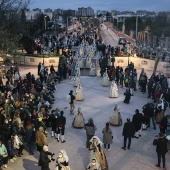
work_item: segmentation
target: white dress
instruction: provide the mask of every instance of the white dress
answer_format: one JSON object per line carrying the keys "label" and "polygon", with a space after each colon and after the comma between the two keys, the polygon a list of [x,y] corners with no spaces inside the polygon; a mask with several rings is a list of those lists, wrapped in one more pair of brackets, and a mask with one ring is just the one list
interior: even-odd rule
{"label": "white dress", "polygon": [[104,73],[102,81],[102,86],[106,86],[106,87],[110,85],[110,83],[109,78],[107,73]]}
{"label": "white dress", "polygon": [[114,110],[114,111],[110,117],[109,123],[114,126],[118,126],[122,125],[122,118],[120,112],[118,110]]}
{"label": "white dress", "polygon": [[77,74],[77,76],[75,76],[73,84],[74,87],[77,87],[79,83],[80,85],[81,81],[80,78]]}
{"label": "white dress", "polygon": [[91,61],[92,60],[88,57],[86,60],[86,68],[91,68],[91,63],[92,65]]}
{"label": "white dress", "polygon": [[119,95],[117,85],[115,83],[111,85],[110,93],[109,97],[112,98],[117,98]]}
{"label": "white dress", "polygon": [[96,72],[96,67],[94,66],[92,66],[89,73],[89,76],[96,76],[97,75]]}
{"label": "white dress", "polygon": [[74,119],[72,124],[74,128],[84,128],[85,123],[83,115],[81,112],[78,112]]}
{"label": "white dress", "polygon": [[84,100],[84,97],[83,90],[80,84],[77,86],[76,93],[76,97],[75,95],[76,101],[80,101]]}
{"label": "white dress", "polygon": [[84,59],[82,57],[79,63],[79,68],[84,68]]}
{"label": "white dress", "polygon": [[77,74],[80,75],[80,69],[79,65],[80,64],[76,65],[75,72],[76,76]]}

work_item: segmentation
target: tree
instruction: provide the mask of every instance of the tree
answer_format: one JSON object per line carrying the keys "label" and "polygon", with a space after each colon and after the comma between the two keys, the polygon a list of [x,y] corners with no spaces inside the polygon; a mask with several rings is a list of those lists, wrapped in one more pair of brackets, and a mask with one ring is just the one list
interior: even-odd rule
{"label": "tree", "polygon": [[1,0],[0,3],[0,21],[1,25],[0,32],[1,37],[0,40],[0,49],[3,51],[12,51],[15,46],[16,46],[18,39],[18,34],[19,36],[22,32],[21,21],[21,11],[26,8],[29,3],[30,0],[24,0],[26,1],[20,0]]}
{"label": "tree", "polygon": [[25,35],[24,35],[20,37],[19,41],[20,45],[22,45],[25,50],[26,50],[28,54],[33,54],[35,50],[36,46],[35,42],[33,41],[35,40]]}

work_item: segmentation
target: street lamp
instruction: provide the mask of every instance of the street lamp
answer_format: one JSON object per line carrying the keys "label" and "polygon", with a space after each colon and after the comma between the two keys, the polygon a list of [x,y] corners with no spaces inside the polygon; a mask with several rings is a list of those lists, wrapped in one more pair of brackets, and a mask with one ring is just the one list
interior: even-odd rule
{"label": "street lamp", "polygon": [[138,36],[137,38],[138,30],[138,15],[136,13],[136,42],[138,38]]}
{"label": "street lamp", "polygon": [[44,18],[44,22],[45,32],[45,37],[46,35],[46,20],[47,16],[45,14]]}

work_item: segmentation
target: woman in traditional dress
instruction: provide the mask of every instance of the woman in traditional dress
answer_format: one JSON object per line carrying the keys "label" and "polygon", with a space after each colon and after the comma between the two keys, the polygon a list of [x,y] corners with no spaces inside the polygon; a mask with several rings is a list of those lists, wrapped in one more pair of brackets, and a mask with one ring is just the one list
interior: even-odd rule
{"label": "woman in traditional dress", "polygon": [[76,97],[75,95],[76,101],[80,101],[84,100],[84,96],[82,87],[80,83],[79,83],[76,90]]}
{"label": "woman in traditional dress", "polygon": [[164,116],[164,111],[165,113],[164,108],[164,100],[162,98],[162,94],[159,101],[158,105],[157,103],[156,113],[155,111],[156,117],[156,122],[159,123],[160,123],[160,122]]}
{"label": "woman in traditional dress", "polygon": [[65,150],[60,150],[59,153],[58,157],[56,159],[56,169],[54,170],[71,170],[69,166],[69,159]]}
{"label": "woman in traditional dress", "polygon": [[99,163],[98,165],[98,161],[97,163],[96,158],[92,158],[92,159],[88,166],[87,165],[87,170],[101,170],[101,167]]}
{"label": "woman in traditional dress", "polygon": [[84,68],[84,58],[81,58],[79,64],[79,66],[80,68]]}
{"label": "woman in traditional dress", "polygon": [[91,164],[91,160],[95,158],[96,159],[96,163],[100,165],[101,166],[101,170],[108,170],[108,166],[107,162],[106,157],[102,149],[102,143],[100,139],[96,136],[93,136],[90,141],[91,145],[90,143],[90,157],[89,161]]}
{"label": "woman in traditional dress", "polygon": [[122,119],[118,105],[116,104],[114,108],[114,111],[112,115],[111,116],[109,121],[111,125],[118,126],[122,125]]}
{"label": "woman in traditional dress", "polygon": [[91,65],[91,66],[89,74],[89,76],[96,76],[96,67],[94,63]]}
{"label": "woman in traditional dress", "polygon": [[88,57],[86,59],[86,68],[91,68],[91,63],[92,65],[91,59],[92,58]]}
{"label": "woman in traditional dress", "polygon": [[84,128],[85,123],[83,115],[80,107],[79,106],[77,113],[77,114],[74,119],[72,124],[74,128]]}
{"label": "woman in traditional dress", "polygon": [[109,86],[110,85],[109,76],[108,78],[107,68],[104,74],[103,73],[102,86]]}
{"label": "woman in traditional dress", "polygon": [[117,86],[114,80],[111,85],[110,94],[110,98],[117,98],[119,95]]}
{"label": "woman in traditional dress", "polygon": [[80,74],[80,69],[79,62],[77,62],[75,69],[76,76],[78,73],[79,77],[81,73]]}
{"label": "woman in traditional dress", "polygon": [[73,86],[75,87],[79,86],[77,85],[81,83],[80,76],[81,75],[77,74],[76,75],[74,78]]}

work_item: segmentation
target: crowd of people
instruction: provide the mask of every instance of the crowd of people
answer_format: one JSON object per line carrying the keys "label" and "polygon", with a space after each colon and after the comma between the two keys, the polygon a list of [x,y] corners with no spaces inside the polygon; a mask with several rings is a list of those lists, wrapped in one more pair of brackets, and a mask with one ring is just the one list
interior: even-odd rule
{"label": "crowd of people", "polygon": [[[39,63],[37,76],[30,73],[30,72],[22,77],[18,67],[11,67],[7,72],[4,79],[0,77],[0,163],[0,167],[7,168],[8,161],[15,162],[18,157],[22,157],[24,148],[32,156],[36,149],[40,154],[38,165],[42,167],[42,170],[49,170],[49,165],[50,161],[54,161],[54,154],[48,151],[47,131],[47,127],[51,127],[51,137],[53,137],[59,142],[64,143],[66,142],[64,137],[65,133],[66,118],[63,111],[59,109],[52,109],[55,99],[53,94],[56,89],[56,84],[64,79],[70,78],[72,69],[72,64],[76,64],[67,52],[64,56],[68,59],[64,64],[60,63],[56,72],[53,65],[49,69],[43,63]],[[138,78],[137,72],[132,62],[124,69],[118,66],[114,66],[114,59],[111,61],[112,65],[108,65],[108,60],[111,54],[115,53],[111,46],[106,47],[95,35],[95,40],[87,34],[74,36],[71,34],[67,36],[66,45],[71,47],[75,45],[79,46],[83,41],[90,45],[95,43],[97,51],[101,52],[102,56],[99,60],[103,86],[109,86],[112,80],[109,97],[114,98],[119,97],[118,88],[126,87],[124,103],[130,104],[130,100],[138,88],[143,94],[148,92],[148,98],[153,98],[149,102],[142,106],[143,114],[137,108],[132,118],[127,118],[127,121],[124,125],[122,134],[124,137],[123,151],[131,148],[131,138],[139,139],[142,135],[142,130],[147,130],[150,126],[150,121],[152,119],[153,127],[156,131],[156,122],[159,123],[160,132],[158,139],[154,140],[154,145],[157,145],[158,161],[157,167],[160,167],[160,160],[162,156],[164,170],[166,170],[165,155],[167,152],[167,141],[164,137],[168,126],[168,120],[170,116],[165,113],[168,106],[170,107],[170,82],[169,78],[163,75],[152,75],[149,80],[146,73],[143,68]],[[119,126],[123,124],[119,106],[116,104],[110,118],[101,132],[103,135],[103,142],[95,135],[96,127],[91,117],[86,124],[80,107],[71,124],[75,128],[84,128],[86,132],[86,146],[90,152],[89,163],[88,161],[86,170],[108,170],[108,162],[105,154],[105,150],[111,151],[111,146],[114,135],[109,125]],[[80,80],[80,73],[75,77],[73,85],[77,87],[75,97],[72,90],[71,90],[67,99],[70,105],[70,113],[72,115],[75,108],[74,104],[74,100],[83,101],[83,92]],[[56,161],[56,170],[70,170],[69,159],[65,150],[59,151]],[[51,48],[56,48],[56,43],[54,37],[49,37],[50,41],[52,41]],[[64,45],[59,43],[59,46],[64,47]],[[104,143],[104,149],[101,147]],[[51,158],[47,157],[51,154]]]}

